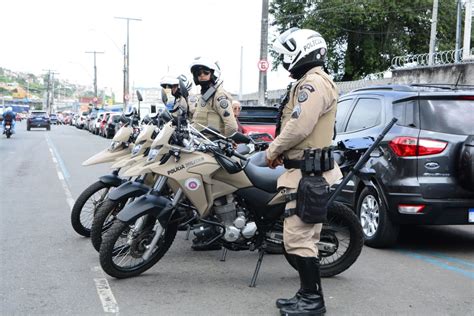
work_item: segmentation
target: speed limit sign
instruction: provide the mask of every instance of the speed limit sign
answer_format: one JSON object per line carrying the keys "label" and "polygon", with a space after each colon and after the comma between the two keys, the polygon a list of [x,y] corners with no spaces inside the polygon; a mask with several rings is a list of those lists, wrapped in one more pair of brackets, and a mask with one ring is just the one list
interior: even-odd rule
{"label": "speed limit sign", "polygon": [[263,72],[266,72],[268,70],[269,66],[269,64],[267,60],[260,60],[257,65],[259,70]]}

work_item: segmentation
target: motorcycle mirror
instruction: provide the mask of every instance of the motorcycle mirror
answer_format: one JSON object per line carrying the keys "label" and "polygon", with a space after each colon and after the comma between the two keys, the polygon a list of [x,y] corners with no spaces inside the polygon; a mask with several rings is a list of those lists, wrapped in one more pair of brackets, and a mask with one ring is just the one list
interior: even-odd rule
{"label": "motorcycle mirror", "polygon": [[241,133],[237,132],[236,132],[230,136],[230,139],[237,143],[242,143],[246,144],[250,143],[251,139],[247,136]]}
{"label": "motorcycle mirror", "polygon": [[139,90],[136,91],[138,101],[141,101],[139,102],[143,101],[143,98]]}
{"label": "motorcycle mirror", "polygon": [[187,100],[187,99],[189,95],[188,91],[184,83],[180,77],[179,82],[179,86],[181,95]]}
{"label": "motorcycle mirror", "polygon": [[168,102],[168,98],[166,93],[164,89],[161,89],[161,99],[165,106]]}

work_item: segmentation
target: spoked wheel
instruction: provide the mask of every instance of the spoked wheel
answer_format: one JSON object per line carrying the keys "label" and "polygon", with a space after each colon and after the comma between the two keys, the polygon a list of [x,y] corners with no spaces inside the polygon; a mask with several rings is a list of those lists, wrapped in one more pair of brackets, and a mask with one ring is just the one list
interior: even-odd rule
{"label": "spoked wheel", "polygon": [[115,187],[110,184],[107,184],[101,181],[97,181],[84,190],[76,200],[71,212],[71,223],[74,230],[79,234],[86,237],[90,236],[93,218],[97,208],[102,202],[109,192],[110,188]]}
{"label": "spoked wheel", "polygon": [[102,236],[110,229],[117,214],[122,210],[126,203],[126,201],[114,201],[106,199],[98,208],[93,219],[91,231],[90,235],[92,244],[94,248],[98,251],[100,250],[100,246],[102,242]]}
{"label": "spoked wheel", "polygon": [[[320,263],[320,272],[322,277],[330,277],[341,273],[350,267],[357,259],[361,252],[364,241],[362,229],[357,217],[349,207],[339,202],[335,202],[328,208],[328,222],[324,224],[321,232],[320,241],[318,244]],[[288,255],[285,250],[284,254],[290,264],[296,269],[296,264]]]}
{"label": "spoked wheel", "polygon": [[[104,234],[100,250],[100,263],[103,270],[112,277],[119,278],[126,278],[138,275],[146,271],[159,261],[169,249],[175,238],[177,231],[178,223],[174,222],[163,228],[160,227],[154,230],[156,219],[150,215],[144,215],[138,219],[135,223],[139,223],[141,219],[145,221],[143,228],[137,231],[135,225],[129,225],[118,220],[114,221],[112,227]],[[157,232],[160,233],[158,241],[148,258],[144,257],[152,240]]]}

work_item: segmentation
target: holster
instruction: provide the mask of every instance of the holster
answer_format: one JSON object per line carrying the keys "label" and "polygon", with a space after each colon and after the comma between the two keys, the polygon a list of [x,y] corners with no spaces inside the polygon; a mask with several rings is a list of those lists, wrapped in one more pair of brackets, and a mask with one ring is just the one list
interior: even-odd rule
{"label": "holster", "polygon": [[[295,214],[304,222],[310,224],[322,223],[327,221],[327,205],[330,195],[330,186],[323,176],[323,172],[328,171],[334,168],[334,159],[332,155],[332,148],[325,148],[321,149],[306,149],[304,152],[304,160],[284,160],[285,168],[290,169],[296,168],[301,170],[303,175],[299,183],[296,195],[296,209],[290,213],[285,213],[286,217]],[[294,194],[291,198],[295,198]]]}

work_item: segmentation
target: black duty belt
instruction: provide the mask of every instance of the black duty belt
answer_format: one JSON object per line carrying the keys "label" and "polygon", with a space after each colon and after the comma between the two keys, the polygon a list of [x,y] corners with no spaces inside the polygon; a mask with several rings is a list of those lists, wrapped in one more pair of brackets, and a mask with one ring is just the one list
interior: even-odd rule
{"label": "black duty belt", "polygon": [[331,147],[327,147],[320,149],[304,149],[304,155],[302,160],[296,160],[284,159],[284,167],[287,169],[300,169],[304,173],[321,174],[326,171],[334,169],[334,160]]}

